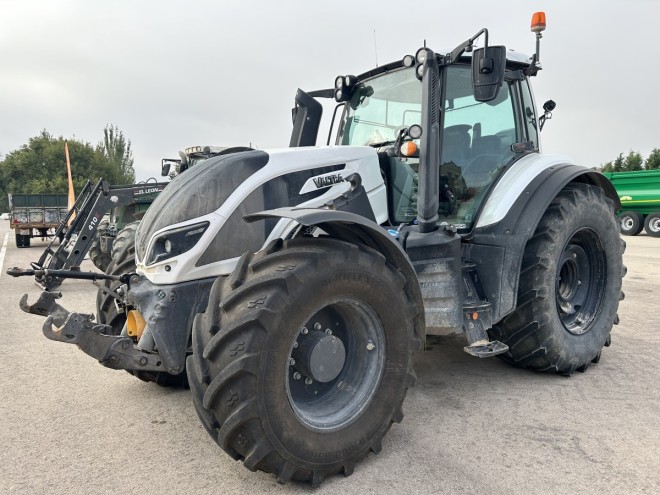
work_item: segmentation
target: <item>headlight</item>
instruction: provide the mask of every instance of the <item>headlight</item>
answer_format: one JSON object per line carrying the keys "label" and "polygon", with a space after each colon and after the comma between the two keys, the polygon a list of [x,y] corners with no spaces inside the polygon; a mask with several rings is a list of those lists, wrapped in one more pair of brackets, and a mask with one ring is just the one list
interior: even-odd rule
{"label": "headlight", "polygon": [[154,241],[147,257],[146,264],[148,265],[174,257],[191,249],[199,240],[209,226],[209,221],[200,223],[166,231],[159,234]]}

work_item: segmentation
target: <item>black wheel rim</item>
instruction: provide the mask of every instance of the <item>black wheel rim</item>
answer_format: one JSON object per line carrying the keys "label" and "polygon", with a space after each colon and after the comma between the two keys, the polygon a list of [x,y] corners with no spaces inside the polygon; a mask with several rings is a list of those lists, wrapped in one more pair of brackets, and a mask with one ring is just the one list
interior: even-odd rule
{"label": "black wheel rim", "polygon": [[[378,387],[383,373],[385,360],[385,336],[382,324],[374,310],[362,301],[350,298],[334,299],[317,310],[299,330],[292,342],[286,368],[286,390],[289,402],[297,419],[310,429],[327,431],[342,428],[357,419],[368,406]],[[324,348],[337,350],[338,357],[321,356],[321,364],[328,366],[319,366],[319,355]],[[314,353],[302,352],[314,347]],[[341,362],[342,347],[344,358]]]}
{"label": "black wheel rim", "polygon": [[556,279],[556,298],[558,314],[563,325],[571,334],[580,335],[590,330],[598,312],[604,293],[606,285],[606,258],[599,237],[593,230],[587,228],[576,231],[565,247],[559,260]]}

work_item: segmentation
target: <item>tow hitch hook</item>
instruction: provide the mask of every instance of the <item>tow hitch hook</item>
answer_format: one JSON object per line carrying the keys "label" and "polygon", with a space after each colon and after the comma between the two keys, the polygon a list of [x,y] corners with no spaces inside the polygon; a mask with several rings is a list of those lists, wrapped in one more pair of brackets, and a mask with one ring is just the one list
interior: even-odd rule
{"label": "tow hitch hook", "polygon": [[85,353],[95,358],[104,366],[114,369],[164,371],[161,357],[157,354],[148,353],[141,351],[135,347],[133,341],[130,337],[119,335],[107,335],[112,327],[93,323],[94,316],[90,314],[71,313],[54,301],[61,297],[61,293],[44,291],[36,303],[31,305],[27,303],[27,293],[22,297],[20,303],[21,309],[28,313],[47,317],[42,327],[43,333],[48,339],[77,345]]}

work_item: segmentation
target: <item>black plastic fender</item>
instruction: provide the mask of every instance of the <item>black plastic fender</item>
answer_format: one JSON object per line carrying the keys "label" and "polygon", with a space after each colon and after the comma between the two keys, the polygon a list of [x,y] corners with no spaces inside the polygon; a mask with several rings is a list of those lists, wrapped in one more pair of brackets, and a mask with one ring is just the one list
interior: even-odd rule
{"label": "black plastic fender", "polygon": [[415,302],[419,310],[414,321],[415,333],[419,340],[419,346],[423,344],[425,336],[424,304],[416,273],[408,256],[395,238],[384,228],[375,222],[357,214],[344,211],[313,208],[294,208],[280,208],[261,212],[245,216],[244,221],[251,222],[272,218],[289,218],[306,227],[315,226],[334,238],[349,242],[363,244],[376,250],[385,256],[389,263],[398,268],[407,281],[403,291]]}
{"label": "black plastic fender", "polygon": [[542,216],[556,195],[568,184],[574,182],[590,184],[601,188],[609,199],[614,202],[615,210],[620,209],[620,202],[616,191],[608,179],[599,173],[581,166],[569,164],[557,164],[543,171],[522,190],[507,214],[500,222],[483,227],[474,229],[471,236],[464,241],[462,253],[463,258],[476,264],[481,279],[489,299],[493,306],[493,323],[497,322],[516,308],[517,300],[517,291],[523,254],[527,242],[534,233]]}

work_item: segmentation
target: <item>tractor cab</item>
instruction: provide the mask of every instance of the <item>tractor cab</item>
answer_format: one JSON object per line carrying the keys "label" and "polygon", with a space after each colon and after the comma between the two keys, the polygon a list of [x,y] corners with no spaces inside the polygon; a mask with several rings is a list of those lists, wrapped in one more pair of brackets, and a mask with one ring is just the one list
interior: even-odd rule
{"label": "tractor cab", "polygon": [[[523,147],[528,152],[537,149],[537,137],[529,139],[526,130],[515,116],[524,110],[516,97],[520,94],[516,87],[519,80],[506,81],[495,99],[485,102],[475,101],[471,81],[471,66],[467,63],[450,65],[445,69],[441,116],[441,146],[438,176],[438,221],[454,225],[458,230],[470,230],[484,196],[503,168],[521,155],[512,149],[518,142],[531,141],[535,144]],[[337,144],[371,146],[378,148],[379,160],[387,185],[390,222],[396,225],[413,222],[417,216],[421,136],[413,141],[414,145],[401,150],[400,131],[415,125],[422,126],[422,82],[417,78],[413,67],[402,68],[359,82],[351,98],[345,106],[337,137]]]}
{"label": "tractor cab", "polygon": [[[441,223],[452,225],[461,233],[469,233],[490,190],[507,167],[526,154],[539,151],[538,124],[529,79],[539,68],[528,57],[501,47],[488,47],[472,50],[474,39],[488,32],[483,30],[449,54],[439,55],[426,48],[420,49],[415,56],[407,55],[403,60],[382,66],[358,76],[338,76],[333,89],[311,92],[309,96],[334,98],[338,102],[328,140],[336,145],[369,146],[377,149],[382,174],[386,184],[389,220],[392,225],[426,223],[432,231]],[[299,90],[294,111],[294,134],[296,117],[304,115],[308,127],[315,125],[313,117],[321,115],[316,109],[297,110],[317,102]],[[414,139],[407,131],[414,125],[422,129]],[[315,133],[298,131],[298,136],[316,137]],[[292,138],[292,144],[300,146],[316,144],[310,141],[295,143]],[[420,211],[420,198],[424,198],[425,208]],[[341,108],[341,117],[335,119]]]}

